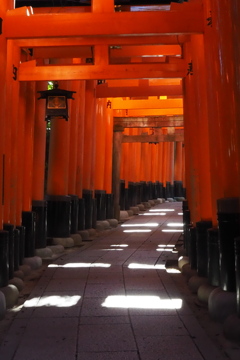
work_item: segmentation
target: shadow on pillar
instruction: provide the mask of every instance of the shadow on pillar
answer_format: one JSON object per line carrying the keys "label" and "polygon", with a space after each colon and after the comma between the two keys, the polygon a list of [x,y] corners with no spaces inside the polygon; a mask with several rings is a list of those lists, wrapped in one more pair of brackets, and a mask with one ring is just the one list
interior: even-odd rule
{"label": "shadow on pillar", "polygon": [[218,230],[217,228],[211,228],[207,230],[208,234],[208,241],[207,239],[208,247],[208,280],[210,285],[218,287],[220,286],[220,264],[219,251]]}
{"label": "shadow on pillar", "polygon": [[71,224],[70,233],[72,234],[76,234],[78,230],[78,226],[79,212],[79,199],[77,195],[69,195],[71,199]]}
{"label": "shadow on pillar", "polygon": [[32,211],[35,212],[36,216],[36,228],[35,247],[36,249],[45,248],[47,244],[47,202],[44,200],[41,201],[33,200],[32,205]]}
{"label": "shadow on pillar", "polygon": [[221,286],[224,291],[236,291],[235,259],[234,242],[235,238],[240,236],[240,198],[223,198],[217,200],[218,216],[219,240],[220,262],[220,272]]}
{"label": "shadow on pillar", "polygon": [[2,229],[8,232],[8,256],[9,274],[9,279],[12,279],[14,276],[14,225],[10,224],[4,224]]}
{"label": "shadow on pillar", "polygon": [[33,257],[35,254],[35,247],[36,227],[36,214],[33,212],[27,211],[23,211],[22,214],[22,224],[25,228],[25,245],[24,249],[25,249],[24,257]]}
{"label": "shadow on pillar", "polygon": [[100,220],[106,220],[106,191],[104,190],[95,190],[95,195],[96,203],[97,213],[96,220],[102,221]]}
{"label": "shadow on pillar", "polygon": [[85,203],[85,228],[87,229],[91,229],[93,226],[93,194],[92,190],[83,189],[83,196]]}
{"label": "shadow on pillar", "polygon": [[9,261],[8,252],[9,236],[9,232],[7,231],[0,231],[0,288],[8,285],[9,275]]}
{"label": "shadow on pillar", "polygon": [[71,196],[62,196],[46,195],[47,205],[47,237],[57,237],[62,238],[70,236],[71,224]]}
{"label": "shadow on pillar", "polygon": [[197,256],[197,272],[199,276],[208,277],[208,253],[207,244],[208,234],[207,230],[212,227],[212,222],[210,221],[200,221],[196,223],[196,236]]}
{"label": "shadow on pillar", "polygon": [[107,219],[111,219],[114,218],[114,201],[113,194],[106,194],[106,217]]}
{"label": "shadow on pillar", "polygon": [[85,199],[83,198],[79,198],[78,203],[78,230],[84,230],[85,228]]}

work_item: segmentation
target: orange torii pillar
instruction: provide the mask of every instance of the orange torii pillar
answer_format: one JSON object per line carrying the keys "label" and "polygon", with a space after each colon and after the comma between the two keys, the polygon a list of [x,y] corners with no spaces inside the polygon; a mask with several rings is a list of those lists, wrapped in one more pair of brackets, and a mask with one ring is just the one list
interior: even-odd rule
{"label": "orange torii pillar", "polygon": [[[149,187],[151,176],[151,165],[150,158],[151,156],[149,143],[141,143],[141,157],[140,176],[142,191],[142,201],[147,203],[150,198],[150,185]],[[145,130],[149,132],[149,128]]]}
{"label": "orange torii pillar", "polygon": [[113,141],[113,117],[111,107],[110,109],[108,105],[109,103],[109,99],[107,99],[106,107],[106,119],[105,123],[106,129],[106,134],[105,155],[105,162],[104,183],[104,188],[106,192],[106,200],[107,204],[106,209],[106,215],[107,219],[111,219],[114,217],[113,204],[112,183],[112,163]]}
{"label": "orange torii pillar", "polygon": [[[51,128],[49,148],[48,168],[47,187],[47,193],[48,209],[47,213],[48,225],[48,237],[65,238],[70,237],[71,223],[71,218],[70,214],[71,204],[71,198],[68,194],[68,183],[69,173],[68,169],[69,163],[69,152],[70,124],[71,119],[68,121],[61,117],[54,117],[51,121]],[[59,82],[59,88],[66,89],[68,88],[68,84],[64,82]]]}
{"label": "orange torii pillar", "polygon": [[[35,248],[39,249],[46,247],[47,237],[47,204],[44,198],[45,193],[44,189],[45,185],[45,177],[46,143],[46,132],[45,109],[45,103],[37,100],[35,103],[35,114],[34,137],[33,159],[32,190],[32,209],[36,214],[36,227]],[[42,91],[47,90],[48,82],[36,82],[36,97],[38,91]]]}
{"label": "orange torii pillar", "polygon": [[175,147],[174,166],[174,193],[175,197],[184,197],[183,188],[183,143],[179,141],[180,142],[175,142]]}
{"label": "orange torii pillar", "polygon": [[[79,196],[77,190],[77,184],[78,176],[77,178],[79,147],[82,151],[83,143],[83,139],[79,140],[79,134],[80,126],[82,126],[82,116],[80,119],[80,108],[82,100],[80,91],[81,91],[81,81],[71,81],[71,90],[75,92],[74,100],[70,102],[69,106],[70,110],[69,118],[70,136],[69,151],[68,184],[68,193],[71,198],[71,227],[70,234],[77,234],[79,228],[78,224],[79,220],[79,206],[80,208],[79,200]],[[73,62],[76,63],[76,61]]]}
{"label": "orange torii pillar", "polygon": [[112,157],[113,155],[112,166],[112,191],[113,195],[114,211],[114,218],[120,221],[120,177],[121,157],[123,129],[119,128],[115,128],[113,134],[113,152]]}
{"label": "orange torii pillar", "polygon": [[[78,230],[85,230],[85,201],[82,196],[83,190],[83,164],[84,142],[84,129],[85,107],[85,94],[86,82],[87,81],[83,80],[78,82],[78,90],[77,88],[78,93],[76,94],[75,101],[77,101],[76,107],[76,111],[78,111],[78,116],[77,139],[77,153],[76,186],[75,192],[79,199],[78,204],[78,210],[79,214],[78,219]],[[73,117],[74,115],[74,111],[72,111]]]}
{"label": "orange torii pillar", "polygon": [[152,199],[156,199],[158,197],[157,194],[157,178],[156,173],[157,169],[158,157],[157,145],[159,144],[149,144],[151,151],[151,178],[152,188],[151,197]]}
{"label": "orange torii pillar", "polygon": [[[210,148],[211,160],[211,168],[212,172],[218,170],[218,179],[215,185],[212,181],[212,194],[213,208],[217,215],[217,219],[220,256],[220,282],[223,290],[231,291],[235,291],[236,287],[236,281],[234,261],[234,239],[240,235],[239,219],[240,215],[240,207],[239,203],[240,193],[239,182],[240,184],[239,167],[239,149],[240,145],[239,136],[239,53],[239,41],[237,40],[239,36],[239,22],[240,18],[239,5],[236,0],[224,1],[219,3],[215,0],[211,0],[207,5],[206,9],[211,10],[212,20],[211,26],[206,27],[205,36],[207,79],[208,77],[208,89],[210,126],[209,131],[211,139],[216,137]],[[215,163],[213,164],[214,159],[213,154],[215,155]],[[209,52],[211,48],[211,59]]]}
{"label": "orange torii pillar", "polygon": [[[123,143],[121,148],[122,154],[121,158],[120,179],[120,210],[127,210],[129,209],[128,198],[128,192],[129,172],[129,143]],[[129,128],[125,128],[123,134],[124,135],[129,135]]]}
{"label": "orange torii pillar", "polygon": [[[1,55],[0,60],[0,77],[1,81],[0,86],[0,96],[1,100],[0,115],[0,126],[1,130],[0,135],[0,189],[2,189],[0,193],[0,275],[0,287],[4,287],[8,284],[9,276],[9,259],[8,255],[9,243],[9,232],[2,229],[4,220],[8,222],[10,218],[8,214],[7,219],[4,214],[4,207],[9,205],[9,199],[5,198],[6,184],[6,180],[9,181],[10,175],[8,171],[8,178],[6,178],[6,161],[8,161],[6,150],[11,145],[7,143],[6,137],[11,130],[11,126],[9,126],[9,120],[6,115],[7,105],[11,107],[11,102],[9,96],[6,96],[6,89],[10,79],[12,80],[12,71],[11,73],[11,78],[6,79],[10,72],[7,73],[7,43],[5,35],[5,29],[2,25],[2,33],[0,36],[0,51]],[[0,4],[0,16],[4,24],[7,10],[13,9],[14,5],[13,1],[3,0]],[[11,60],[11,71],[12,69],[12,62]],[[14,267],[11,263],[11,269]]]}
{"label": "orange torii pillar", "polygon": [[83,197],[85,201],[85,226],[87,230],[95,226],[95,221],[96,203],[93,197],[94,186],[95,176],[95,158],[96,136],[96,123],[95,119],[96,115],[96,80],[86,80],[85,102],[84,135],[84,146],[83,169]]}
{"label": "orange torii pillar", "polygon": [[106,192],[104,188],[104,183],[105,163],[106,161],[105,157],[106,137],[106,113],[107,107],[105,98],[97,98],[96,101],[96,138],[95,161],[95,194],[97,210],[97,214],[96,219],[99,220],[106,220]]}
{"label": "orange torii pillar", "polygon": [[158,156],[157,173],[157,178],[159,182],[159,187],[158,196],[159,198],[163,198],[164,197],[163,192],[163,142],[161,142],[157,145],[158,147]]}
{"label": "orange torii pillar", "polygon": [[[137,203],[136,195],[137,191],[137,177],[139,176],[137,173],[138,169],[137,168],[137,158],[139,154],[138,155],[137,148],[137,143],[131,142],[133,143],[129,143],[128,162],[128,172],[129,176],[128,187],[128,200],[130,208],[136,205]],[[129,131],[129,135],[137,135],[138,133],[138,129],[136,128],[130,128]]]}

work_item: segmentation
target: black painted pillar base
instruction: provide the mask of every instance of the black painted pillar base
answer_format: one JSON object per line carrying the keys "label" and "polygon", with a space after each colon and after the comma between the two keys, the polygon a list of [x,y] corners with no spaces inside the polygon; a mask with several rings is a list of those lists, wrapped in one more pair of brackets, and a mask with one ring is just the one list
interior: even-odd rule
{"label": "black painted pillar base", "polygon": [[14,276],[14,225],[10,224],[4,224],[3,226],[3,230],[8,231],[8,255],[9,273],[9,279],[12,279]]}
{"label": "black painted pillar base", "polygon": [[226,291],[236,291],[235,259],[234,243],[234,239],[240,235],[240,198],[224,198],[217,200],[218,216],[219,240],[220,262],[220,270],[221,288]]}
{"label": "black painted pillar base", "polygon": [[96,219],[100,221],[102,220],[106,220],[106,191],[104,190],[95,190],[95,195],[97,210],[97,214]]}
{"label": "black painted pillar base", "polygon": [[119,202],[120,206],[120,210],[125,210],[125,180],[120,180],[120,197]]}
{"label": "black painted pillar base", "polygon": [[23,260],[25,256],[25,242],[26,230],[24,226],[18,226],[15,228],[19,230],[19,265],[21,265],[23,264]]}
{"label": "black painted pillar base", "polygon": [[46,197],[47,203],[47,237],[57,237],[62,238],[70,236],[71,224],[71,196],[59,196],[49,195]]}
{"label": "black painted pillar base", "polygon": [[97,202],[96,198],[92,198],[92,207],[93,211],[92,216],[92,228],[95,229],[96,229],[97,217]]}
{"label": "black painted pillar base", "polygon": [[8,250],[9,236],[9,232],[7,231],[0,231],[0,288],[8,285],[9,275],[9,263]]}
{"label": "black painted pillar base", "polygon": [[183,182],[181,181],[174,181],[174,197],[183,197]]}
{"label": "black painted pillar base", "polygon": [[235,260],[236,278],[236,286],[237,304],[237,314],[240,319],[240,237],[236,237],[238,238],[235,238]]}
{"label": "black painted pillar base", "polygon": [[32,205],[32,211],[35,212],[36,216],[36,228],[35,247],[36,249],[45,248],[47,244],[47,202],[44,200],[41,201],[33,200]]}
{"label": "black painted pillar base", "polygon": [[72,234],[76,234],[78,230],[78,226],[79,210],[79,199],[77,195],[69,195],[71,198],[71,224],[70,233]]}
{"label": "black painted pillar base", "polygon": [[189,225],[189,227],[188,229],[190,238],[189,243],[189,254],[191,269],[197,269],[197,250],[196,227]]}
{"label": "black painted pillar base", "polygon": [[20,270],[19,269],[19,259],[20,243],[20,229],[19,231],[16,227],[14,230],[14,271]]}
{"label": "black painted pillar base", "polygon": [[210,221],[200,221],[196,223],[196,229],[197,259],[197,271],[199,276],[208,277],[208,255],[207,244],[208,234],[207,230],[212,227],[212,222]]}
{"label": "black painted pillar base", "polygon": [[85,230],[85,199],[83,198],[79,198],[78,203],[78,230]]}
{"label": "black painted pillar base", "polygon": [[110,219],[114,218],[114,207],[113,194],[106,194],[106,219]]}
{"label": "black painted pillar base", "polygon": [[208,245],[208,280],[210,285],[218,287],[220,286],[220,261],[219,250],[218,233],[218,229],[216,228],[211,228],[207,230],[208,234],[208,241],[207,239]]}
{"label": "black painted pillar base", "polygon": [[125,202],[125,210],[129,210],[130,206],[129,197],[129,189],[127,188],[126,187],[124,192]]}
{"label": "black painted pillar base", "polygon": [[184,247],[186,250],[188,246],[187,245],[187,232],[188,226],[189,226],[191,222],[190,215],[190,210],[187,208],[186,207],[183,211],[183,235],[184,243]]}
{"label": "black painted pillar base", "polygon": [[33,212],[27,211],[23,211],[22,214],[22,224],[25,228],[25,252],[24,257],[33,257],[35,254],[35,247],[36,227],[36,214]]}
{"label": "black painted pillar base", "polygon": [[93,226],[93,194],[92,190],[83,189],[83,197],[85,201],[85,228],[87,229],[91,229]]}

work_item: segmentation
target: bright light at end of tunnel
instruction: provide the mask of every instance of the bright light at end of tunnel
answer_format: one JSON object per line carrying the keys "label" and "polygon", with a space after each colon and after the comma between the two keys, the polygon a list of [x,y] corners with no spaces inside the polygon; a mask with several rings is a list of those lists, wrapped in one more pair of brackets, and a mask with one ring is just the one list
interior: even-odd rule
{"label": "bright light at end of tunnel", "polygon": [[145,233],[153,231],[150,229],[135,229],[133,230],[125,230],[122,232],[129,233]]}
{"label": "bright light at end of tunnel", "polygon": [[182,306],[182,299],[162,299],[158,296],[119,296],[115,295],[117,296],[108,296],[102,305],[103,307],[112,308],[122,308],[143,309],[180,309]]}
{"label": "bright light at end of tunnel", "polygon": [[145,224],[122,224],[121,227],[146,227],[144,226],[149,227],[156,227],[160,224],[156,223],[147,223]]}

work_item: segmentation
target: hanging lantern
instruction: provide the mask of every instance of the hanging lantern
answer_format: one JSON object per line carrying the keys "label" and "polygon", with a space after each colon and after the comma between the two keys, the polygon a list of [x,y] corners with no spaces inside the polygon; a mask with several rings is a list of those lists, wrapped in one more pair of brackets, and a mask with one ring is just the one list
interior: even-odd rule
{"label": "hanging lantern", "polygon": [[66,122],[68,119],[68,104],[67,99],[70,99],[75,100],[72,96],[75,91],[71,91],[60,89],[58,87],[58,83],[56,82],[54,83],[54,87],[52,90],[38,91],[40,93],[40,97],[37,99],[46,99],[46,109],[45,120],[48,121],[52,119],[53,118],[58,117],[65,118]]}

